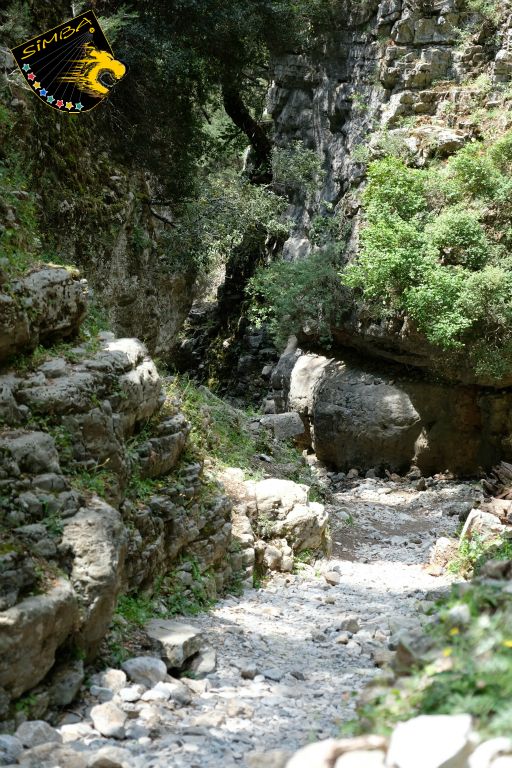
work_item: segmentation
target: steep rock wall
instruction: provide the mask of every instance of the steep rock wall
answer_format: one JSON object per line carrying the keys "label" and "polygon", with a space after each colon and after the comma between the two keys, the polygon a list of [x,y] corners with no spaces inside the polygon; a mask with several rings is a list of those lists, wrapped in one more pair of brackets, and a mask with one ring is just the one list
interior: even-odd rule
{"label": "steep rock wall", "polygon": [[[59,680],[70,672],[78,687],[83,679],[83,662],[76,659],[93,658],[110,626],[118,595],[135,589],[153,593],[156,580],[167,580],[168,590],[185,598],[200,584],[213,599],[229,582],[239,558],[231,543],[231,503],[213,484],[204,482],[201,463],[182,459],[190,428],[177,400],[161,378],[143,343],[133,338],[118,339],[109,331],[76,339],[86,309],[86,283],[62,269],[44,267],[19,282],[19,294],[26,298],[31,285],[51,286],[51,310],[39,315],[35,304],[27,319],[23,302],[10,318],[17,318],[27,333],[13,335],[4,315],[0,324],[0,469],[0,720],[9,720],[16,714],[10,703],[29,690],[35,717],[63,703]],[[51,339],[53,346],[31,353],[40,338],[43,318],[47,343]]]}
{"label": "steep rock wall", "polygon": [[[357,253],[360,222],[360,193],[365,183],[361,151],[370,158],[382,155],[378,140],[406,144],[420,167],[432,156],[446,157],[479,135],[478,109],[501,109],[505,95],[494,87],[509,82],[512,76],[511,23],[509,3],[498,3],[499,21],[493,21],[478,13],[464,0],[367,0],[361,4],[344,0],[334,6],[332,28],[326,31],[321,45],[307,54],[282,56],[274,62],[273,81],[268,97],[268,111],[273,119],[276,145],[285,147],[298,140],[322,156],[325,177],[322,188],[310,195],[290,188],[295,229],[284,247],[284,259],[301,259],[311,251],[310,230],[313,218],[329,204],[346,223],[349,236],[346,258],[350,259]],[[497,382],[475,375],[462,356],[455,364],[444,357],[403,319],[377,319],[365,308],[348,303],[343,320],[332,330],[335,343],[341,347],[352,347],[367,354],[416,367],[451,381],[495,387]],[[479,76],[488,77],[489,86],[482,87]],[[511,386],[511,378],[498,382],[499,386]],[[503,115],[503,129],[509,127]]]}

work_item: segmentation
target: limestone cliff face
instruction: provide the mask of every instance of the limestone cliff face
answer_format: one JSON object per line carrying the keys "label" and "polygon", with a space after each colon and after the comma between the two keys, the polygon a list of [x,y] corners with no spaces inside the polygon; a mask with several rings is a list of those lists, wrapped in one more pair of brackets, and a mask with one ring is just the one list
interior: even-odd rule
{"label": "limestone cliff face", "polygon": [[[419,168],[432,157],[446,157],[479,135],[478,110],[500,109],[504,97],[497,85],[509,82],[512,76],[511,20],[509,3],[495,3],[499,17],[492,21],[471,10],[466,0],[368,0],[360,2],[340,2],[334,26],[325,33],[324,44],[307,55],[288,55],[275,60],[273,84],[268,96],[268,110],[274,121],[276,144],[286,146],[297,139],[320,153],[325,171],[324,187],[305,197],[291,190],[294,231],[284,248],[284,259],[301,259],[312,249],[309,234],[313,217],[329,203],[346,224],[349,235],[346,259],[356,256],[361,222],[360,195],[366,179],[361,154],[368,160],[385,154],[378,141],[401,143],[411,152]],[[285,354],[273,376],[273,408],[300,412],[313,448],[322,459],[343,469],[379,467],[402,469],[415,461],[426,473],[449,469],[469,474],[501,457],[510,459],[510,379],[492,381],[476,376],[463,359],[455,366],[401,318],[378,320],[365,307],[349,305],[343,320],[332,330],[335,354],[330,359],[307,353],[318,351],[318,341],[302,333],[298,339],[303,352]],[[503,131],[510,127],[503,116]],[[352,357],[355,350],[364,360]]]}
{"label": "limestone cliff face", "polygon": [[[38,714],[70,702],[63,699],[58,683],[61,672],[71,670],[79,688],[83,677],[83,658],[93,658],[109,627],[119,593],[142,588],[151,593],[158,578],[169,580],[169,590],[185,595],[196,586],[187,557],[197,565],[196,575],[212,597],[228,583],[232,575],[231,528],[231,505],[225,496],[202,481],[202,464],[182,458],[190,428],[177,399],[166,388],[144,344],[134,338],[117,338],[109,331],[76,339],[86,308],[87,284],[60,267],[42,267],[0,289],[0,417],[0,719],[10,723],[15,711],[10,703],[29,690]],[[53,346],[30,353],[41,340]]]}
{"label": "limestone cliff face", "polygon": [[[268,110],[274,122],[276,144],[285,146],[298,139],[317,151],[323,159],[325,178],[323,188],[305,198],[295,192],[291,206],[296,228],[284,248],[284,259],[301,259],[311,248],[309,233],[312,219],[327,201],[346,222],[350,237],[346,255],[349,260],[357,253],[360,218],[359,196],[365,180],[361,152],[370,158],[379,156],[378,137],[409,147],[419,167],[431,156],[446,157],[480,134],[474,115],[479,108],[500,108],[504,96],[492,87],[510,81],[512,76],[511,21],[509,3],[495,3],[500,19],[494,23],[470,9],[470,4],[463,0],[373,0],[355,3],[348,0],[338,4],[333,28],[325,32],[324,44],[307,55],[286,55],[274,62],[273,83],[268,98]],[[336,344],[355,348],[367,354],[409,365],[467,384],[493,385],[462,366],[451,366],[405,322],[376,320],[368,312],[352,307],[333,333]],[[477,78],[484,74],[490,86],[482,88]],[[510,379],[500,383],[510,387]]]}

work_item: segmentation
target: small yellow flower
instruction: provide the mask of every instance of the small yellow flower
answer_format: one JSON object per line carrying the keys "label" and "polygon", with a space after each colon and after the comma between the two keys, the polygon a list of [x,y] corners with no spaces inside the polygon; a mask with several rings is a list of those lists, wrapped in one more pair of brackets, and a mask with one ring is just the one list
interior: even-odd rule
{"label": "small yellow flower", "polygon": [[507,648],[512,648],[512,639],[508,639],[503,641],[502,645]]}
{"label": "small yellow flower", "polygon": [[448,657],[452,655],[453,651],[453,649],[449,647],[448,647],[443,650],[443,655],[444,657]]}
{"label": "small yellow flower", "polygon": [[449,631],[450,636],[455,636],[460,634],[460,632],[459,628],[455,627]]}

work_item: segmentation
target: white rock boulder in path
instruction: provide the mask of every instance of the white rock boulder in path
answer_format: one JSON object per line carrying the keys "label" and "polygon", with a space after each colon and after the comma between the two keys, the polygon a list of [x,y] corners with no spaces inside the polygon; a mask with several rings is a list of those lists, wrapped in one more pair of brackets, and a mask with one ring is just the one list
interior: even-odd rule
{"label": "white rock boulder in path", "polygon": [[153,642],[155,648],[165,662],[168,669],[181,669],[187,660],[200,651],[203,643],[202,632],[195,627],[178,621],[154,619],[144,626],[148,635]]}
{"label": "white rock boulder in path", "polygon": [[466,768],[468,758],[475,746],[474,735],[472,731],[472,718],[468,715],[434,715],[428,716],[424,715],[399,724],[392,735],[386,765],[390,768]]}
{"label": "white rock boulder in path", "polygon": [[[345,768],[379,768],[384,766],[385,751],[387,744],[386,739],[379,736],[370,736],[351,739],[340,740],[330,739],[309,745],[297,753],[286,764],[286,768],[329,768],[341,766]],[[361,754],[367,762],[356,762]]]}

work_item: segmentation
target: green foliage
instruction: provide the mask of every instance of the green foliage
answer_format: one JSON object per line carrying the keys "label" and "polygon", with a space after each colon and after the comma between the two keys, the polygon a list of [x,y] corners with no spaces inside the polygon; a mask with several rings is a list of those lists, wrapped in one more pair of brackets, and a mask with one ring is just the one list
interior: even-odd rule
{"label": "green foliage", "polygon": [[251,302],[250,318],[257,326],[263,323],[267,323],[278,347],[285,344],[290,334],[302,331],[318,338],[324,343],[329,344],[331,340],[330,329],[335,322],[342,317],[344,310],[344,293],[339,282],[338,275],[340,263],[338,249],[332,247],[315,251],[304,259],[293,262],[279,260],[259,269],[249,283],[247,291]]}
{"label": "green foliage", "polygon": [[[447,714],[468,713],[474,717],[478,731],[485,737],[500,735],[512,727],[512,596],[503,589],[504,584],[488,582],[480,584],[474,583],[461,594],[455,587],[451,596],[438,602],[436,620],[429,626],[433,646],[428,658],[406,677],[400,679],[394,688],[377,691],[374,700],[359,711],[359,722],[364,722],[366,730],[388,733],[395,723],[422,714]],[[450,619],[449,608],[463,605],[468,606],[471,618],[468,625],[456,626]],[[356,730],[361,728],[354,723]]]}
{"label": "green foliage", "polygon": [[494,23],[498,23],[501,13],[502,4],[496,0],[466,0],[466,6],[468,10],[481,14],[485,18]]}
{"label": "green foliage", "polygon": [[288,147],[275,147],[272,152],[273,179],[277,185],[285,190],[297,192],[309,196],[313,194],[322,187],[325,176],[320,156],[316,150],[306,148],[302,141],[295,141]]}
{"label": "green foliage", "polygon": [[228,259],[245,240],[265,239],[268,235],[276,237],[287,233],[287,227],[282,218],[286,202],[267,187],[253,185],[245,178],[233,170],[224,170],[207,175],[201,190],[197,197],[183,201],[177,210],[177,225],[167,230],[162,239],[162,261],[170,271],[204,275],[213,267]]}
{"label": "green foliage", "polygon": [[368,170],[369,182],[363,196],[366,225],[361,234],[361,249],[357,260],[343,270],[342,283],[360,294],[378,316],[399,312],[408,315],[429,341],[447,352],[465,353],[478,375],[499,379],[511,371],[512,365],[512,265],[508,257],[512,153],[512,131],[490,145],[469,144],[444,164],[421,170],[409,168],[402,160],[390,157],[371,163]]}
{"label": "green foliage", "polygon": [[259,451],[269,450],[269,446],[260,444],[249,428],[249,414],[233,407],[203,386],[198,385],[189,378],[175,376],[167,388],[168,397],[180,397],[183,411],[191,423],[192,428],[189,440],[194,451],[202,458],[208,458],[219,468],[230,466],[240,467],[250,475],[254,470],[254,456]]}
{"label": "green foliage", "polygon": [[461,540],[456,557],[448,564],[448,570],[452,573],[463,576],[466,578],[478,573],[482,566],[490,559],[501,560],[507,560],[512,559],[512,542],[508,540],[486,540],[476,534],[469,538],[465,538]]}
{"label": "green foliage", "polygon": [[441,258],[443,264],[461,265],[472,270],[481,269],[490,259],[493,255],[492,245],[483,226],[480,222],[480,215],[476,212],[459,205],[445,208],[440,214],[426,229],[426,235],[432,245]]}

